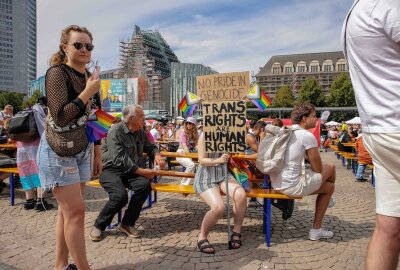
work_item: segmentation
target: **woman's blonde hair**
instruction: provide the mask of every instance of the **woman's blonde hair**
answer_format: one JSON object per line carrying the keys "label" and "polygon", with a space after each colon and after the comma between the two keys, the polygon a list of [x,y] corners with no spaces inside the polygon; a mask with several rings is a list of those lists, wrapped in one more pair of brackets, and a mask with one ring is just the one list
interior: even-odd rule
{"label": "woman's blonde hair", "polygon": [[60,39],[59,50],[52,56],[50,61],[50,65],[55,65],[63,63],[66,63],[67,61],[66,53],[63,51],[62,46],[63,44],[67,44],[69,40],[69,33],[72,31],[83,33],[86,33],[89,37],[92,43],[93,40],[91,32],[86,28],[85,27],[81,27],[77,25],[70,25],[61,31],[61,35]]}

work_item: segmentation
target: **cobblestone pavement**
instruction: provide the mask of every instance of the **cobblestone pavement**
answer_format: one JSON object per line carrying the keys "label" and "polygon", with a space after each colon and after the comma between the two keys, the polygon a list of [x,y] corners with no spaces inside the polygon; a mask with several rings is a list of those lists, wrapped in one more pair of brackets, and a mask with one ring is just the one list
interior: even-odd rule
{"label": "cobblestone pavement", "polygon": [[[273,207],[271,248],[266,247],[262,230],[261,210],[256,208],[248,208],[242,232],[243,246],[237,250],[227,250],[227,236],[226,217],[221,219],[210,236],[210,241],[216,248],[216,255],[202,255],[195,247],[201,221],[208,207],[197,197],[163,193],[159,194],[158,203],[150,209],[143,211],[138,223],[143,233],[140,239],[128,238],[114,229],[106,231],[106,238],[100,242],[92,242],[87,237],[96,217],[107,199],[106,193],[100,188],[88,187],[86,193],[86,210],[85,229],[88,258],[93,269],[253,269],[363,269],[367,246],[374,227],[374,190],[369,182],[355,183],[353,174],[344,168],[331,152],[321,154],[325,162],[334,162],[337,167],[337,175],[335,197],[337,201],[336,205],[328,210],[324,222],[325,227],[334,231],[335,235],[333,239],[321,241],[308,241],[308,234],[313,218],[315,196],[305,198],[297,202],[293,216],[287,221],[282,220],[280,211]],[[10,207],[7,188],[0,196],[0,269],[53,269],[55,244],[54,232],[56,211],[52,210],[39,214],[33,210],[27,211],[20,205]],[[23,201],[23,190],[17,190],[17,203]]]}

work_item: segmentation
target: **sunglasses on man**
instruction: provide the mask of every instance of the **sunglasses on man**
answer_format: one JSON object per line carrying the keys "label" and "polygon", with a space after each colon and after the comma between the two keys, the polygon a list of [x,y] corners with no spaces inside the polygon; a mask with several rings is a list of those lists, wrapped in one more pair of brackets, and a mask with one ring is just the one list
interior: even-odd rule
{"label": "sunglasses on man", "polygon": [[83,48],[84,45],[87,51],[92,51],[94,49],[94,45],[90,43],[86,43],[76,42],[72,44],[66,44],[69,45],[73,45],[75,49],[79,50]]}

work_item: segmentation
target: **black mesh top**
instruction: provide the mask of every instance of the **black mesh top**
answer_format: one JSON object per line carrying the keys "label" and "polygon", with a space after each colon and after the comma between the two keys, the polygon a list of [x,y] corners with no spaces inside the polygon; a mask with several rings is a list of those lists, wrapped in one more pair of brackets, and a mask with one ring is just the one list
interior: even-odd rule
{"label": "black mesh top", "polygon": [[[46,95],[48,99],[48,107],[56,125],[60,127],[63,127],[73,122],[86,113],[86,106],[78,96],[86,87],[86,81],[85,74],[79,72],[65,64],[60,64],[50,67],[47,72],[45,77],[46,91]],[[92,107],[101,107],[101,105],[99,93],[97,93],[92,99]],[[90,73],[86,74],[89,78]]]}

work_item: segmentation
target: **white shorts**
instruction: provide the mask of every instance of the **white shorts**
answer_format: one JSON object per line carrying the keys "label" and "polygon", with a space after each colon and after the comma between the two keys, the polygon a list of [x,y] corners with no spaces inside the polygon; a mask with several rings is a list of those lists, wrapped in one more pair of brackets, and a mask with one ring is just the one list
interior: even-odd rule
{"label": "white shorts", "polygon": [[375,185],[376,203],[376,213],[387,216],[396,217],[400,217],[400,171],[399,167],[400,145],[400,134],[368,133],[363,133],[364,145],[372,158],[374,166]]}
{"label": "white shorts", "polygon": [[320,173],[317,173],[309,169],[306,169],[304,174],[301,178],[297,185],[286,189],[280,190],[279,191],[284,194],[290,196],[298,196],[302,197],[307,196],[319,189],[322,183],[322,177]]}

